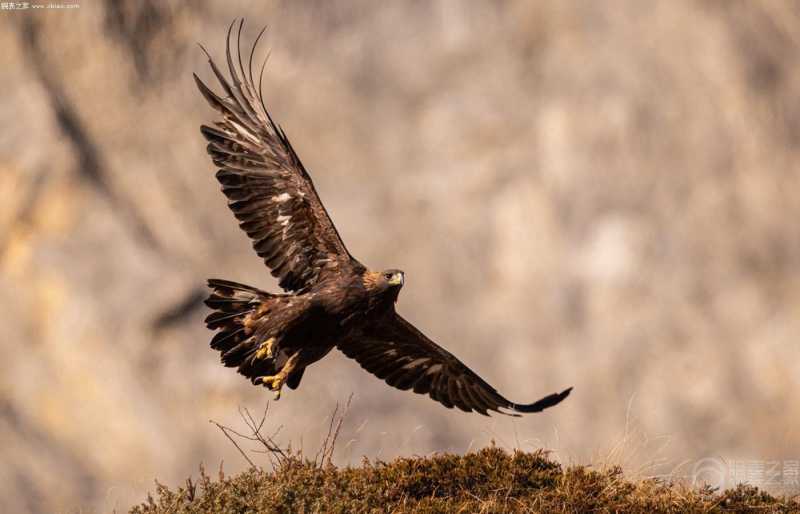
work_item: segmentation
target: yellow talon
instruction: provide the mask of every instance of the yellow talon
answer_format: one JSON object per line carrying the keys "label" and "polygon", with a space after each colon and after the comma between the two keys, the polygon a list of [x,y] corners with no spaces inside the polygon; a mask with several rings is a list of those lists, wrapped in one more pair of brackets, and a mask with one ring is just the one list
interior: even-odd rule
{"label": "yellow talon", "polygon": [[[296,367],[301,352],[296,352],[289,358],[282,368],[277,374],[270,376],[260,376],[255,379],[254,384],[261,384],[271,389],[275,394],[275,400],[280,399],[281,389],[288,377]],[[265,344],[271,347],[274,342],[274,338],[270,338]]]}
{"label": "yellow talon", "polygon": [[275,338],[271,337],[261,345],[255,354],[256,359],[272,358],[273,354],[273,346],[275,342]]}
{"label": "yellow talon", "polygon": [[286,379],[286,375],[281,373],[271,376],[262,376],[257,378],[256,381],[257,384],[261,384],[267,387],[275,393],[275,400],[280,399],[281,391]]}
{"label": "yellow talon", "polygon": [[261,383],[261,384],[266,386],[273,390],[281,386],[283,382],[283,378],[279,373],[278,375],[268,376],[264,376],[258,377],[257,382]]}

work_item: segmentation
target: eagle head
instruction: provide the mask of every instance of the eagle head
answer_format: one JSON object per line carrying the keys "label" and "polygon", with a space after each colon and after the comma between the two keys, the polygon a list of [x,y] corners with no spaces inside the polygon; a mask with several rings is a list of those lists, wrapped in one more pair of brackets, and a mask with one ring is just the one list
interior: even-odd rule
{"label": "eagle head", "polygon": [[398,294],[404,283],[404,275],[403,271],[395,269],[391,269],[383,271],[369,271],[363,275],[363,283],[366,289],[373,295],[384,297],[388,294],[396,300]]}
{"label": "eagle head", "polygon": [[388,287],[393,288],[401,288],[404,283],[404,272],[400,270],[394,269],[390,269],[382,272],[382,279]]}

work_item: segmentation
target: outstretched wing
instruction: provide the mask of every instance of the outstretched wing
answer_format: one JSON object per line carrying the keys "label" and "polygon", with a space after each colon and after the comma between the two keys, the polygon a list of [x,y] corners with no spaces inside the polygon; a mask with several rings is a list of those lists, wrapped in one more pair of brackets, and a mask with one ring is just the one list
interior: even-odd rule
{"label": "outstretched wing", "polygon": [[348,252],[320,199],[310,177],[292,147],[285,133],[272,119],[264,105],[260,85],[256,91],[252,73],[252,56],[263,31],[256,40],[249,56],[247,74],[243,65],[239,44],[243,21],[238,26],[236,65],[231,54],[231,34],[235,21],[229,29],[226,44],[227,63],[230,81],[222,74],[209,55],[209,63],[224,93],[224,98],[215,94],[194,74],[197,86],[210,105],[221,114],[221,119],[214,123],[215,127],[204,125],[200,129],[208,142],[207,150],[219,170],[216,175],[228,200],[228,205],[239,221],[241,227],[253,241],[253,247],[278,279],[281,287],[288,291],[305,291],[329,274],[363,268]]}
{"label": "outstretched wing", "polygon": [[531,404],[516,404],[503,397],[498,391],[446,350],[433,342],[407,321],[393,311],[357,334],[352,335],[337,345],[344,354],[354,359],[366,370],[384,380],[391,386],[404,390],[412,389],[416,393],[428,395],[448,408],[457,407],[465,412],[476,411],[486,416],[488,410],[506,414],[501,408],[520,413],[538,412],[557,404],[568,396],[572,388],[549,395]]}

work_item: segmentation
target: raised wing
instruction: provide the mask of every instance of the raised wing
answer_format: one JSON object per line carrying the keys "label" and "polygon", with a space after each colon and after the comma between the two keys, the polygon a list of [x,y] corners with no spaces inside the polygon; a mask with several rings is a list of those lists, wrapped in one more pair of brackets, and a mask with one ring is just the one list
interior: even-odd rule
{"label": "raised wing", "polygon": [[214,123],[215,127],[201,125],[201,131],[208,142],[207,150],[219,170],[216,175],[228,200],[228,205],[239,221],[241,227],[253,241],[253,247],[278,279],[281,287],[288,291],[303,292],[329,274],[363,268],[349,253],[318,196],[311,179],[292,147],[285,133],[272,119],[263,102],[260,77],[258,92],[253,82],[252,58],[263,30],[255,41],[249,57],[247,74],[242,63],[239,43],[244,20],[238,26],[236,65],[231,54],[231,34],[235,21],[229,29],[226,42],[226,54],[230,81],[223,75],[209,56],[209,63],[224,93],[224,97],[218,96],[194,74],[198,88],[210,105],[223,117]]}
{"label": "raised wing", "polygon": [[359,334],[355,334],[337,345],[344,354],[356,360],[363,368],[392,386],[402,390],[412,390],[416,393],[428,395],[448,408],[457,407],[465,412],[475,411],[487,416],[487,410],[510,414],[499,409],[507,409],[519,413],[539,412],[562,401],[570,394],[571,388],[547,396],[531,404],[516,404],[506,399],[494,388],[450,353],[433,342],[402,317],[391,311],[387,316],[376,322]]}

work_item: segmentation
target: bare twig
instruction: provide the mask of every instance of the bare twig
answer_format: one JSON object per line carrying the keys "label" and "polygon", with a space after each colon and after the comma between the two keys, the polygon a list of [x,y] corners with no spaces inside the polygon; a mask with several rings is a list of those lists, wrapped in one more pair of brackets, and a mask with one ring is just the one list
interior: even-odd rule
{"label": "bare twig", "polygon": [[[340,433],[341,428],[349,410],[352,401],[353,395],[351,392],[341,414],[337,417],[339,406],[338,401],[332,415],[327,434],[320,449],[315,458],[315,465],[321,467],[326,465],[331,467],[333,454],[335,449],[335,445]],[[317,465],[318,458],[320,460]]]}
{"label": "bare twig", "polygon": [[[314,462],[315,466],[321,467],[324,462],[327,451],[327,447],[333,430],[333,426],[335,422],[339,407],[338,401],[331,416],[330,422],[327,433],[322,445],[315,456]],[[321,461],[318,463],[317,461]]]}
{"label": "bare twig", "polygon": [[190,502],[194,501],[196,494],[196,485],[189,476],[186,480],[186,491],[187,497]]}
{"label": "bare twig", "polygon": [[278,465],[283,465],[291,458],[291,454],[290,450],[281,448],[274,440],[275,435],[281,430],[280,426],[273,435],[265,435],[263,431],[269,408],[268,402],[259,421],[257,421],[247,408],[239,407],[239,413],[244,423],[248,428],[249,434],[243,433],[235,429],[212,420],[209,421],[216,425],[231,442],[235,445],[238,450],[252,467],[257,467],[236,439],[244,440],[257,443],[263,447],[263,449],[254,449],[249,451],[255,453],[267,454],[274,469]]}
{"label": "bare twig", "polygon": [[[265,454],[269,457],[274,470],[285,465],[293,459],[299,457],[303,452],[292,451],[291,446],[284,449],[276,443],[275,438],[283,427],[279,425],[271,436],[264,433],[265,424],[269,409],[269,403],[266,404],[263,414],[258,419],[245,407],[239,407],[239,415],[248,429],[249,434],[240,432],[235,429],[212,420],[208,420],[218,427],[252,467],[257,467],[248,454],[249,452]],[[353,393],[348,398],[344,407],[341,411],[338,402],[331,418],[326,436],[313,462],[315,467],[332,466],[332,460],[338,438],[345,418],[352,402]],[[245,451],[240,444],[240,440],[258,443],[262,448]]]}
{"label": "bare twig", "polygon": [[229,428],[220,424],[212,420],[208,421],[216,425],[231,442],[237,449],[245,459],[249,463],[251,467],[256,468],[256,466],[253,462],[234,439],[230,435],[228,432]]}
{"label": "bare twig", "polygon": [[329,453],[328,458],[328,465],[332,465],[332,458],[335,447],[336,442],[338,439],[341,428],[344,421],[349,411],[353,396],[353,393],[351,393],[348,398],[347,402],[344,409],[337,422],[333,437],[331,441]]}
{"label": "bare twig", "polygon": [[[274,436],[264,436],[261,431],[265,422],[268,413],[269,405],[268,402],[260,421],[257,423],[247,408],[240,408],[240,415],[245,423],[247,424],[252,433],[252,437],[248,437],[248,439],[259,442],[267,450],[260,453],[268,453],[271,455],[276,455],[281,463],[285,462],[289,457],[288,452],[279,447],[273,438]],[[276,435],[283,426],[279,426],[275,433]]]}

